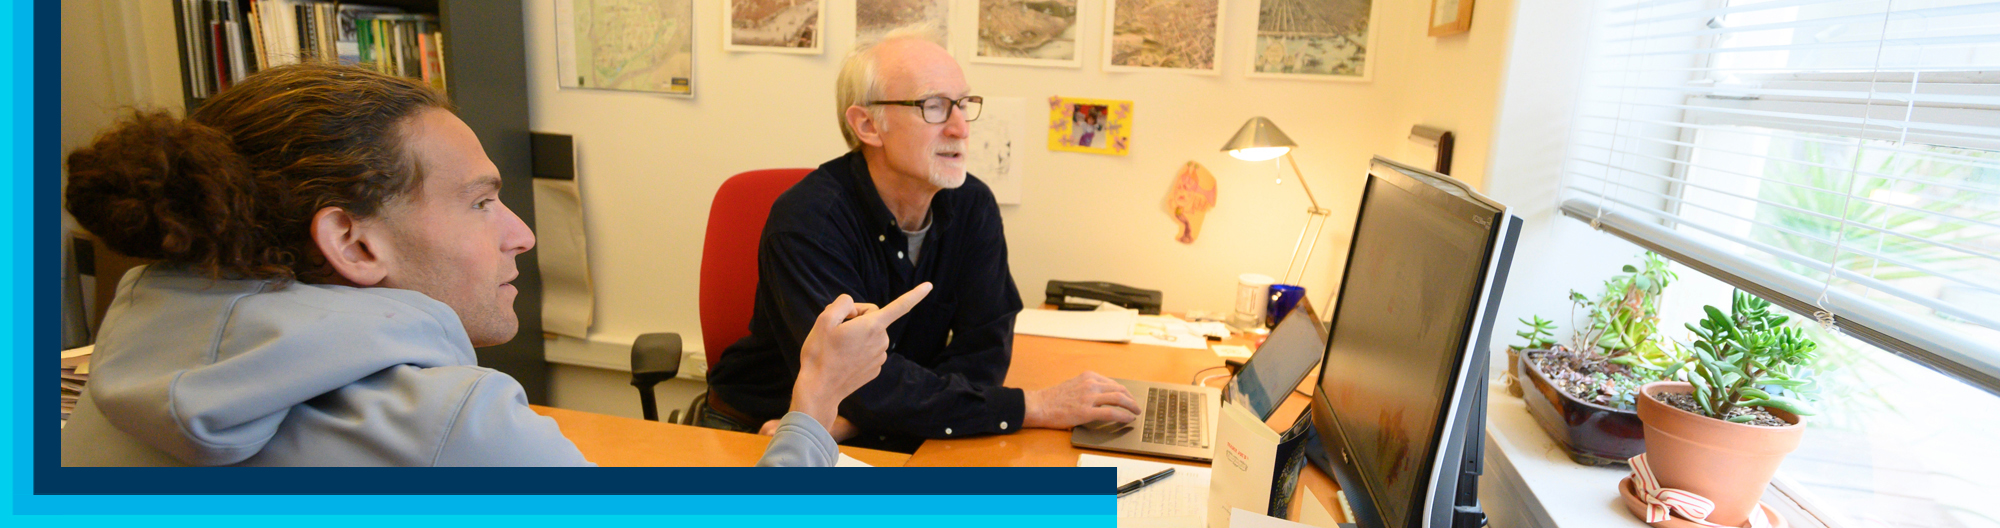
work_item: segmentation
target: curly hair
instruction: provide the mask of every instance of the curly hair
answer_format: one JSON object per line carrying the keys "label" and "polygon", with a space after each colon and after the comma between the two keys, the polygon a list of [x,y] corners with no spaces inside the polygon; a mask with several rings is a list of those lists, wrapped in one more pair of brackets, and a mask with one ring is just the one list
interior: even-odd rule
{"label": "curly hair", "polygon": [[328,282],[336,275],[310,237],[310,221],[317,211],[336,206],[360,218],[374,217],[393,200],[409,195],[421,186],[421,173],[403,147],[405,123],[426,109],[454,110],[448,98],[420,82],[356,67],[327,64],[299,64],[272,68],[247,77],[207,101],[185,119],[163,112],[137,112],[68,157],[67,208],[79,224],[115,251],[131,256],[182,264],[210,278],[250,278]]}

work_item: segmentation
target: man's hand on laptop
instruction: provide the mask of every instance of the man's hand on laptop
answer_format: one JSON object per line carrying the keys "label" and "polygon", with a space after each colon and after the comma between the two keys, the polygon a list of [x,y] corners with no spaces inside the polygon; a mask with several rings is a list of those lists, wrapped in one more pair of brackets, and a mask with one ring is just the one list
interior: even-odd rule
{"label": "man's hand on laptop", "polygon": [[800,354],[800,371],[794,387],[791,410],[807,413],[825,427],[834,427],[839,402],[879,374],[890,342],[885,330],[891,323],[907,313],[932,290],[931,283],[925,282],[883,307],[854,303],[848,295],[841,295],[822,312],[803,344]]}
{"label": "man's hand on laptop", "polygon": [[1123,386],[1107,377],[1087,371],[1058,385],[1044,389],[1025,391],[1025,427],[1066,429],[1089,422],[1106,421],[1125,423],[1133,421],[1141,410],[1135,400]]}

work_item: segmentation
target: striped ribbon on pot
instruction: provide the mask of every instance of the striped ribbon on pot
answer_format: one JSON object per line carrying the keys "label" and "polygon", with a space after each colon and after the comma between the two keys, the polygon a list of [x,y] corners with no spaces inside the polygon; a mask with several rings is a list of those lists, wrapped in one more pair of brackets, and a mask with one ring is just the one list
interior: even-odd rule
{"label": "striped ribbon on pot", "polygon": [[[1699,526],[1717,528],[1728,528],[1723,525],[1710,522],[1706,518],[1714,511],[1714,502],[1704,497],[1685,490],[1662,487],[1647,463],[1646,455],[1642,453],[1627,460],[1633,471],[1633,480],[1637,487],[1638,496],[1646,505],[1645,523],[1659,523],[1676,515]],[[1749,517],[1749,528],[1769,528],[1769,523],[1761,510]]]}

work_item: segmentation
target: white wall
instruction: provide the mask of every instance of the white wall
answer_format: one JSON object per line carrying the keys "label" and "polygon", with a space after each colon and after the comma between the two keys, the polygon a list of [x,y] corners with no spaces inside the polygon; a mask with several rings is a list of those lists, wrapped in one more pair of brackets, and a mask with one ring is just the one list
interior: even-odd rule
{"label": "white wall", "polygon": [[[1443,127],[1459,135],[1454,175],[1484,188],[1514,6],[1510,0],[1477,2],[1472,32],[1446,37],[1425,36],[1429,1],[1376,0],[1373,81],[1357,83],[1250,79],[1243,73],[1255,29],[1257,1],[1234,0],[1225,7],[1220,76],[1101,71],[1103,1],[1084,1],[1080,21],[1081,70],[964,63],[975,94],[1029,99],[1031,124],[1042,122],[1038,102],[1055,95],[1135,100],[1133,154],[1123,157],[1051,152],[1035,134],[1018,154],[1027,166],[1020,206],[1003,206],[1014,277],[1028,305],[1040,304],[1042,287],[1049,279],[1114,281],[1164,291],[1166,310],[1226,310],[1232,305],[1234,276],[1246,272],[1282,275],[1308,203],[1293,181],[1274,186],[1275,164],[1237,161],[1217,149],[1249,116],[1269,116],[1302,146],[1294,154],[1324,206],[1334,210],[1304,281],[1315,303],[1325,299],[1336,282],[1368,158],[1380,153],[1428,167],[1430,155],[1404,139],[1415,123]],[[550,341],[551,360],[615,369],[625,364],[623,352],[637,333],[680,331],[692,352],[699,349],[698,268],[708,202],[723,179],[759,167],[812,167],[844,152],[833,117],[832,87],[839,60],[852,45],[853,2],[828,1],[826,54],[815,56],[723,52],[720,3],[696,3],[696,98],[558,88],[552,1],[527,0],[531,124],[535,130],[575,135],[597,301],[590,342],[561,338]],[[1175,170],[1192,159],[1216,174],[1220,196],[1195,244],[1173,242],[1174,225],[1160,206]],[[599,402],[567,384],[602,382],[575,369],[557,369],[553,379],[557,406],[606,411],[629,405],[620,391]],[[972,48],[973,2],[960,2],[953,39],[962,62]]]}
{"label": "white wall", "polygon": [[1565,147],[1570,138],[1588,39],[1590,9],[1565,0],[1520,0],[1517,13],[1520,27],[1507,52],[1510,66],[1504,74],[1501,102],[1495,126],[1488,194],[1515,209],[1525,222],[1498,318],[1496,343],[1516,342],[1517,319],[1538,315],[1559,322],[1559,337],[1570,330],[1568,292],[1571,288],[1595,297],[1603,282],[1643,250],[1614,236],[1592,230],[1586,223],[1560,215]]}

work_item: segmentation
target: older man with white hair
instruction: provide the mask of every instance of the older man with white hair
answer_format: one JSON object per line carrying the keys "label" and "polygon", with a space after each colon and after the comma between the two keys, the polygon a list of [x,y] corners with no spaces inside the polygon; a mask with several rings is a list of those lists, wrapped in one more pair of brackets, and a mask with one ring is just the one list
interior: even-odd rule
{"label": "older man with white hair", "polygon": [[917,33],[899,32],[858,48],[843,64],[836,90],[839,125],[851,152],[825,163],[777,199],[763,233],[759,253],[759,280],[750,335],[729,347],[708,375],[711,394],[701,423],[711,427],[748,431],[769,430],[783,413],[799,365],[798,352],[820,306],[845,293],[862,302],[884,302],[922,281],[936,285],[929,298],[890,328],[891,348],[880,375],[843,401],[831,434],[854,445],[910,452],[925,439],[1014,432],[1024,427],[1067,428],[1093,421],[1131,422],[1140,410],[1128,391],[1108,378],[1087,372],[1049,389],[1025,390],[1001,386],[1010,364],[1013,321],[1023,303],[1009,271],[1002,219],[990,188],[964,170],[969,121],[979,118],[983,98],[973,95],[958,63],[942,48]]}

